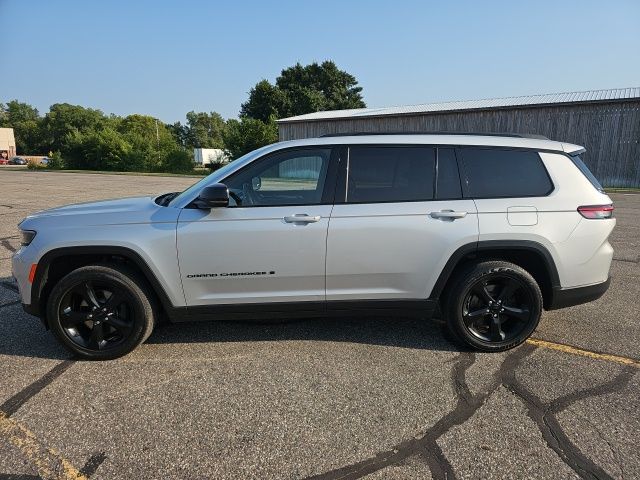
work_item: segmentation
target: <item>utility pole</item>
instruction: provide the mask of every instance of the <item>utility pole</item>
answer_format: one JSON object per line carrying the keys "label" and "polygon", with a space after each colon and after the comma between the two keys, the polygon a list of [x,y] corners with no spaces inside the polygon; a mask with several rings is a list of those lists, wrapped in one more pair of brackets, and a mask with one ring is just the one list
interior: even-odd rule
{"label": "utility pole", "polygon": [[155,119],[156,133],[157,146],[158,156],[158,167],[160,167],[161,159],[159,147],[159,134],[158,121],[159,120]]}

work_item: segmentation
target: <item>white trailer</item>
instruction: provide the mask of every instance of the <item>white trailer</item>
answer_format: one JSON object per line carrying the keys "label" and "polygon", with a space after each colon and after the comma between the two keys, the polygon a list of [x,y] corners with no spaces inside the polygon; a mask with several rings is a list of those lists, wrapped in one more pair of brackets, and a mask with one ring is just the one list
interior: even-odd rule
{"label": "white trailer", "polygon": [[228,162],[229,158],[222,149],[196,148],[194,150],[194,162],[198,165],[204,166],[211,163],[221,162],[224,163]]}

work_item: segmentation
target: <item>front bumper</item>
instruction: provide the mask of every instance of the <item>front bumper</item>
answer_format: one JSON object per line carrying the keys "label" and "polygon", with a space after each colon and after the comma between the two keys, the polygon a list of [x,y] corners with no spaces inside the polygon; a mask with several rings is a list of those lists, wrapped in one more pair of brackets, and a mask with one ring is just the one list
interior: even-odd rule
{"label": "front bumper", "polygon": [[32,305],[32,285],[29,279],[31,265],[38,262],[28,248],[22,247],[12,256],[12,274],[16,282],[23,307],[27,313],[38,316],[37,305]]}
{"label": "front bumper", "polygon": [[39,317],[40,317],[40,313],[38,308],[37,307],[30,304],[28,304],[22,303],[23,310],[27,313],[34,316]]}
{"label": "front bumper", "polygon": [[546,310],[554,310],[568,307],[586,303],[596,300],[602,296],[608,289],[611,281],[611,276],[605,282],[581,287],[567,288],[553,287],[551,300],[547,306]]}

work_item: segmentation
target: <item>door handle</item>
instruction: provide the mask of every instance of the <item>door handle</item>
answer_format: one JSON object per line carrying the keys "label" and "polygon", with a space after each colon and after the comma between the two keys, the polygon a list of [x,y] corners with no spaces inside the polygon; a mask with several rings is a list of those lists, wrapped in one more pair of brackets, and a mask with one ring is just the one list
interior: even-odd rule
{"label": "door handle", "polygon": [[290,216],[286,216],[283,218],[286,223],[302,224],[313,223],[317,222],[322,218],[319,215],[315,216],[310,216],[306,214],[295,214]]}
{"label": "door handle", "polygon": [[463,218],[467,215],[468,212],[448,210],[443,210],[439,211],[431,212],[430,215],[432,218],[439,219],[448,220],[452,221],[456,219]]}

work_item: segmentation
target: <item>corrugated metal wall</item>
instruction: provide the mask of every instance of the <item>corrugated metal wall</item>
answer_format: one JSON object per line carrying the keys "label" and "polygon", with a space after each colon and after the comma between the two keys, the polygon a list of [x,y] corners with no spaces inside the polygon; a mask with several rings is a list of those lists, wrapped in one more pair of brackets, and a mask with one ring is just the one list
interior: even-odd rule
{"label": "corrugated metal wall", "polygon": [[416,132],[441,131],[482,132],[506,132],[539,134],[555,140],[582,145],[588,150],[583,159],[603,185],[613,187],[631,187],[640,188],[640,100],[612,102],[459,112],[376,117],[279,123],[279,134],[281,140],[315,137],[329,133],[372,132]]}

